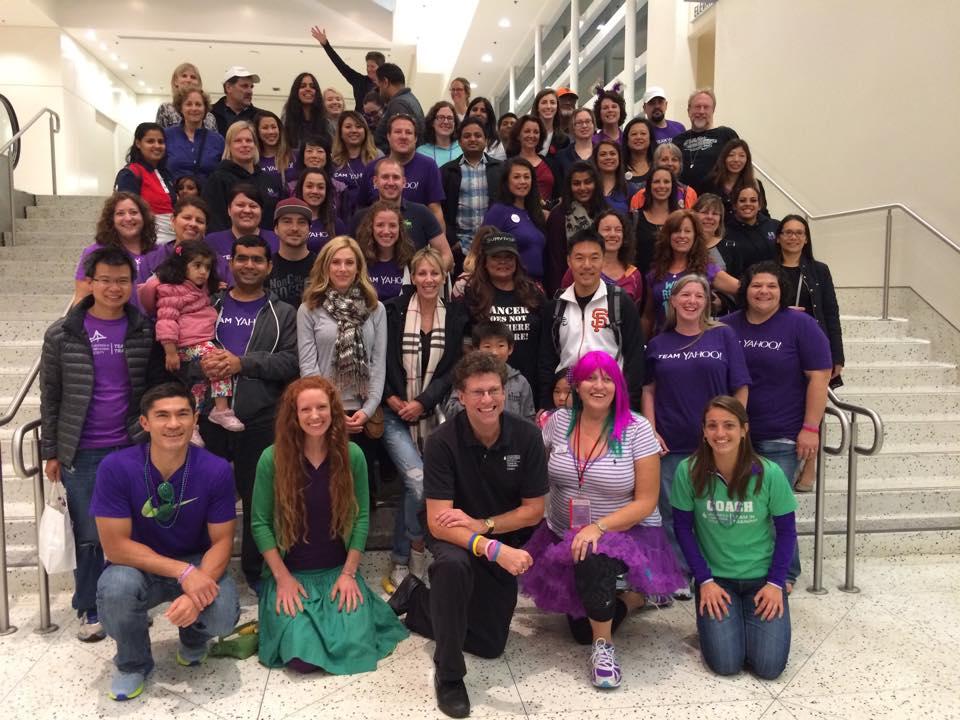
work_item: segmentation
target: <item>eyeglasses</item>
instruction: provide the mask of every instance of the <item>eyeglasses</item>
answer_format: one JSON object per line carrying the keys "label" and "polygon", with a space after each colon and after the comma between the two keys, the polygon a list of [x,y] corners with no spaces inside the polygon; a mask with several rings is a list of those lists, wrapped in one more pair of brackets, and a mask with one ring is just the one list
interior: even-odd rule
{"label": "eyeglasses", "polygon": [[578,120],[574,122],[575,127],[576,126],[589,126],[594,124],[592,120]]}
{"label": "eyeglasses", "polygon": [[439,115],[434,118],[438,122],[446,124],[453,124],[455,119],[451,116],[439,116]]}
{"label": "eyeglasses", "polygon": [[803,230],[781,230],[781,235],[785,237],[801,238],[806,236],[806,232]]}
{"label": "eyeglasses", "polygon": [[483,397],[488,395],[492,399],[497,399],[504,393],[502,386],[501,388],[497,388],[466,391],[466,394],[473,399],[478,401],[483,399]]}
{"label": "eyeglasses", "polygon": [[106,286],[128,287],[132,284],[132,280],[129,278],[115,278],[97,277],[92,279],[92,281]]}

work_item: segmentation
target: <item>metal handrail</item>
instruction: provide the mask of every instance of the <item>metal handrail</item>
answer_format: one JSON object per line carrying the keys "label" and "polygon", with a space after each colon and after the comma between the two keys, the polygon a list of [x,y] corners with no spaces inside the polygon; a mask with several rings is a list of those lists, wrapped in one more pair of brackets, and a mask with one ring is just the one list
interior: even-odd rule
{"label": "metal handrail", "polygon": [[890,203],[816,215],[811,212],[768,173],[754,163],[754,169],[770,182],[774,187],[802,212],[808,221],[828,220],[861,215],[881,211],[886,211],[883,296],[882,303],[882,320],[889,320],[890,261],[892,249],[892,210],[900,210],[938,238],[955,251],[960,253],[960,246],[924,218],[903,203]]}
{"label": "metal handrail", "polygon": [[[54,135],[60,132],[61,127],[60,116],[52,109],[45,107],[39,111],[8,141],[0,149],[0,154],[6,152],[45,114],[49,113],[49,132],[51,165],[52,195],[58,195],[56,171],[56,155]],[[8,164],[9,195],[11,216],[11,244],[15,244],[16,240],[15,195],[13,158],[10,156]]]}
{"label": "metal handrail", "polygon": [[851,429],[849,420],[841,410],[827,403],[824,410],[825,414],[820,424],[820,439],[825,438],[825,415],[831,415],[838,419],[841,430],[840,444],[835,447],[827,446],[825,442],[821,441],[818,448],[816,475],[815,507],[814,524],[814,559],[813,582],[807,589],[810,593],[821,595],[827,592],[822,583],[825,527],[825,455],[839,456],[847,452],[850,446]]}
{"label": "metal handrail", "polygon": [[[884,436],[884,426],[881,418],[876,411],[850,402],[840,400],[832,390],[828,390],[830,400],[838,409],[850,412],[850,443],[848,461],[847,516],[845,583],[838,589],[850,593],[858,593],[859,589],[854,584],[856,549],[856,520],[857,504],[858,456],[868,457],[879,453],[883,446]],[[857,444],[857,415],[869,418],[873,425],[874,435],[873,444],[869,447],[864,447]]]}
{"label": "metal handrail", "polygon": [[33,383],[39,372],[41,360],[40,354],[38,355],[23,382],[17,392],[11,400],[5,412],[0,418],[0,428],[11,422],[18,412],[31,388]]}
{"label": "metal handrail", "polygon": [[[39,537],[40,519],[44,510],[45,502],[39,432],[42,420],[34,419],[17,428],[12,439],[13,461],[15,472],[23,479],[34,477],[35,525],[35,537],[39,549]],[[37,567],[38,571],[38,590],[40,609],[40,626],[34,631],[43,635],[59,629],[51,621],[48,576],[38,555]],[[28,432],[32,434],[34,449],[33,465],[27,467],[24,461],[24,440]]]}

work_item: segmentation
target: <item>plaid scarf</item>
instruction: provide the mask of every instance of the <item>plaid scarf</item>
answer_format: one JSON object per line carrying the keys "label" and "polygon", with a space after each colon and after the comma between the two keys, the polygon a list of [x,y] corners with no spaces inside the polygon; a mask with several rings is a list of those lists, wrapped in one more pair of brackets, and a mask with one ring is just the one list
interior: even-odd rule
{"label": "plaid scarf", "polygon": [[363,401],[367,398],[370,375],[369,361],[362,334],[362,327],[371,313],[366,304],[366,299],[358,286],[354,285],[344,294],[331,289],[325,295],[322,305],[323,309],[337,322],[338,332],[334,348],[334,378],[341,389],[352,387]]}
{"label": "plaid scarf", "polygon": [[[445,342],[445,307],[438,297],[434,312],[429,344],[429,352],[426,367],[422,367],[421,337],[422,317],[418,295],[414,292],[409,302],[401,342],[402,364],[406,374],[407,400],[412,400],[418,397],[431,381],[444,350]],[[430,413],[409,426],[412,439],[422,451],[422,445],[427,436],[436,424],[436,417],[434,413]]]}

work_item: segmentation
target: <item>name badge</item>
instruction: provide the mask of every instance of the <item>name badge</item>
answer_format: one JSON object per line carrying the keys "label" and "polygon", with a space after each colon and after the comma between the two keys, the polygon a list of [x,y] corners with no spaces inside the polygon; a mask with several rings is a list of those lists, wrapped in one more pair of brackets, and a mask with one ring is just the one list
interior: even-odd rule
{"label": "name badge", "polygon": [[519,223],[520,221],[520,216],[515,213],[510,216],[511,221],[515,223]]}
{"label": "name badge", "polygon": [[589,499],[582,497],[570,498],[569,509],[570,525],[571,529],[577,530],[588,525],[592,522],[591,513],[591,508]]}

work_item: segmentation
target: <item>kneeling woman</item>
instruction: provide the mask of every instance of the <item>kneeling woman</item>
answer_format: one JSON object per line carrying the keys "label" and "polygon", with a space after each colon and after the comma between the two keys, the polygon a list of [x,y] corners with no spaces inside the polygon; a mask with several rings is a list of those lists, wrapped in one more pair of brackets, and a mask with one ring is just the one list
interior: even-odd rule
{"label": "kneeling woman", "polygon": [[615,360],[602,350],[585,354],[572,370],[573,409],[561,408],[551,416],[542,433],[549,458],[550,504],[546,518],[526,546],[535,563],[521,579],[521,588],[542,610],[566,613],[574,638],[583,645],[592,643],[591,668],[593,685],[602,688],[617,687],[622,675],[615,658],[612,634],[629,610],[643,605],[647,596],[666,596],[685,582],[665,534],[657,506],[659,494],[659,445],[647,420],[629,410],[629,397],[624,377]]}
{"label": "kneeling woman", "polygon": [[791,629],[785,580],[796,542],[795,511],[797,504],[785,475],[776,463],[755,454],[748,432],[747,414],[742,404],[731,396],[718,396],[708,403],[703,419],[704,440],[692,456],[680,463],[673,483],[671,499],[677,539],[696,581],[697,621],[701,650],[706,664],[719,675],[733,675],[747,666],[759,677],[772,680],[781,674],[789,656]]}
{"label": "kneeling woman", "polygon": [[301,673],[321,668],[332,674],[350,674],[375,670],[378,661],[389,654],[408,633],[384,601],[370,591],[357,571],[367,538],[369,515],[367,468],[361,449],[348,441],[344,410],[335,387],[322,377],[305,377],[288,386],[279,403],[276,424],[277,443],[263,452],[257,467],[252,510],[252,533],[265,561],[264,578],[259,607],[260,638],[259,659],[267,667],[289,666]]}

